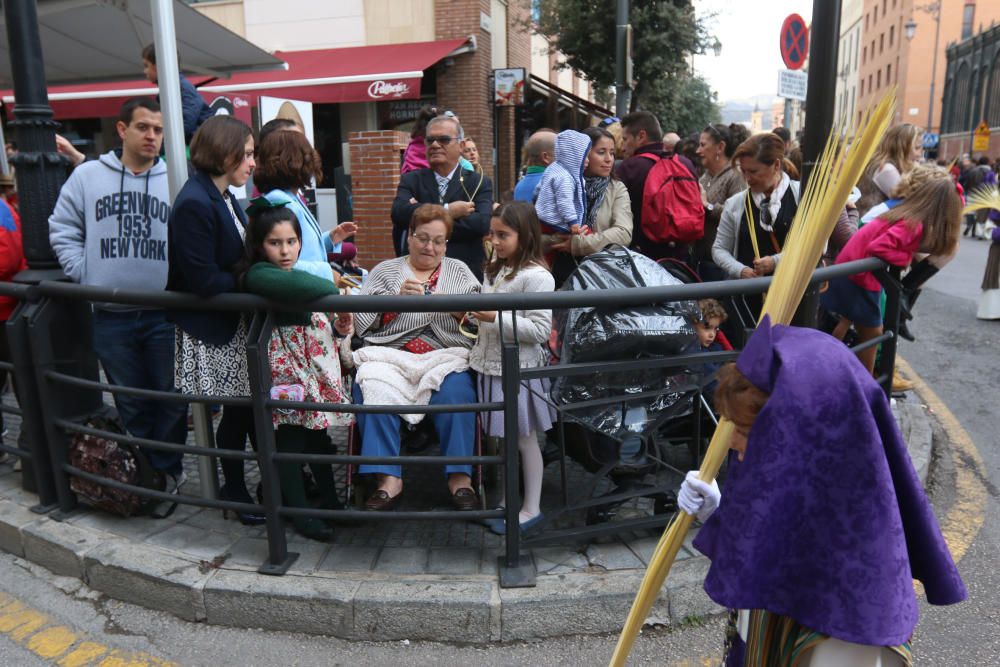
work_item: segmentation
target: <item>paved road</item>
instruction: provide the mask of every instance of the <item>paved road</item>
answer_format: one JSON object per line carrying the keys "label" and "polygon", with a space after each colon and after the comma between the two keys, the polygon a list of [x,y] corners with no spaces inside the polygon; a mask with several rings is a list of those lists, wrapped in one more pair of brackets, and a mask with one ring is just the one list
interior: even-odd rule
{"label": "paved road", "polygon": [[[987,250],[985,242],[965,241],[956,260],[936,278],[920,300],[912,330],[919,336],[916,343],[903,343],[900,351],[941,402],[926,397],[942,419],[936,434],[939,454],[932,475],[932,499],[954,551],[961,554],[960,569],[970,590],[970,601],[954,607],[925,609],[913,643],[918,665],[1000,665],[1000,579],[996,566],[1000,549],[1000,520],[996,519],[1000,478],[997,418],[991,410],[1000,376],[1000,322],[975,321],[975,301]],[[210,627],[101,598],[77,581],[57,577],[6,554],[0,557],[0,664],[32,667],[56,663],[39,657],[59,636],[34,644],[29,651],[8,626],[9,603],[20,603],[30,618],[44,617],[51,626],[63,626],[80,641],[91,642],[101,656],[83,664],[99,665],[109,655],[117,660],[107,664],[162,665],[168,660],[180,665],[424,665],[446,660],[486,665],[606,665],[615,637],[568,638],[535,643],[484,647],[466,647],[427,643],[354,643],[318,637]],[[722,633],[721,619],[671,630],[646,628],[633,653],[632,665],[717,665]]]}
{"label": "paved road", "polygon": [[1000,481],[1000,435],[997,400],[1000,383],[1000,321],[977,321],[975,314],[989,242],[963,239],[957,258],[930,282],[917,306],[911,329],[917,337],[916,343],[901,342],[900,353],[931,387],[968,435],[982,460],[982,466],[974,465],[970,452],[953,438],[942,438],[934,499],[940,518],[945,508],[954,508],[956,499],[964,496],[974,501],[961,525],[954,528],[974,527],[977,514],[985,520],[979,532],[960,536],[951,545],[954,550],[967,549],[958,566],[970,591],[970,600],[962,605],[926,611],[913,643],[920,665],[1000,665],[1000,543],[1000,520],[997,516]]}

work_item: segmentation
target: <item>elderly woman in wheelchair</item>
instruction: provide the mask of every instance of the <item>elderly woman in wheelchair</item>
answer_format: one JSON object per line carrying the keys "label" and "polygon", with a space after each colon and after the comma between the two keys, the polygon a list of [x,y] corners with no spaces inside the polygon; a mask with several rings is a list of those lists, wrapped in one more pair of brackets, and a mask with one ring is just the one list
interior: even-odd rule
{"label": "elderly woman in wheelchair", "polygon": [[[355,314],[355,330],[366,345],[355,353],[358,370],[353,392],[354,402],[383,405],[436,405],[476,403],[476,388],[467,360],[473,340],[461,331],[464,313],[381,312]],[[409,295],[430,300],[434,294],[466,294],[480,291],[480,284],[464,262],[444,256],[454,224],[443,206],[427,204],[416,209],[407,234],[408,255],[383,262],[372,269],[360,292],[364,295]],[[363,456],[398,456],[400,452],[400,418],[416,424],[424,415],[357,414]],[[476,433],[476,413],[428,414],[437,431],[444,456],[472,456]],[[376,489],[363,504],[367,511],[388,511],[400,502],[403,484],[400,465],[360,465],[360,475],[375,475]],[[471,484],[471,465],[446,465],[445,470],[452,500],[457,510],[476,510],[480,501]]]}

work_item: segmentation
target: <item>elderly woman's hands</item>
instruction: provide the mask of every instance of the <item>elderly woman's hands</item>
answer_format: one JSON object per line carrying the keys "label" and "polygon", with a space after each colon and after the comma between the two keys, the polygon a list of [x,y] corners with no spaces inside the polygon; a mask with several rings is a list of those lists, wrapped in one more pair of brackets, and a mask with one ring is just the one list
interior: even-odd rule
{"label": "elderly woman's hands", "polygon": [[745,267],[741,270],[739,278],[744,279],[750,279],[758,277],[758,275],[755,270],[749,267]]}
{"label": "elderly woman's hands", "polygon": [[401,295],[423,295],[425,292],[425,287],[424,283],[412,278],[405,279],[401,285],[399,293]]}

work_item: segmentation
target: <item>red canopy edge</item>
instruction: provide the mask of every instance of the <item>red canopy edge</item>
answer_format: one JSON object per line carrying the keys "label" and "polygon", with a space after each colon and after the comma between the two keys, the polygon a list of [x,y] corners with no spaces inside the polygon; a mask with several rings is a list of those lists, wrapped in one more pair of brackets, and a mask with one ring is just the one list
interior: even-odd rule
{"label": "red canopy edge", "polygon": [[[347,103],[419,98],[423,71],[470,42],[467,38],[439,41],[330,49],[278,52],[273,54],[288,64],[285,70],[243,73],[199,87],[202,96],[210,102],[218,97],[238,94],[255,96],[266,95],[300,100],[316,103]],[[143,79],[95,84],[53,86],[49,88],[49,99],[56,119],[66,119],[116,116],[121,105],[128,98],[140,95],[156,96],[159,90]],[[0,96],[4,104],[13,105],[13,90],[2,90]]]}

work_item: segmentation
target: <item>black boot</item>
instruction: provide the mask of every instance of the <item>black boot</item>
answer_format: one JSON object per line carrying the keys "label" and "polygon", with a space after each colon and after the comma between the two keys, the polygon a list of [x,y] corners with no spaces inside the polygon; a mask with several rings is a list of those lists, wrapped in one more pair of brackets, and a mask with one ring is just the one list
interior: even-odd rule
{"label": "black boot", "polygon": [[915,265],[901,281],[902,290],[900,296],[900,320],[898,332],[901,337],[911,342],[915,340],[907,325],[908,320],[913,318],[912,309],[922,291],[921,287],[940,270],[926,259]]}

